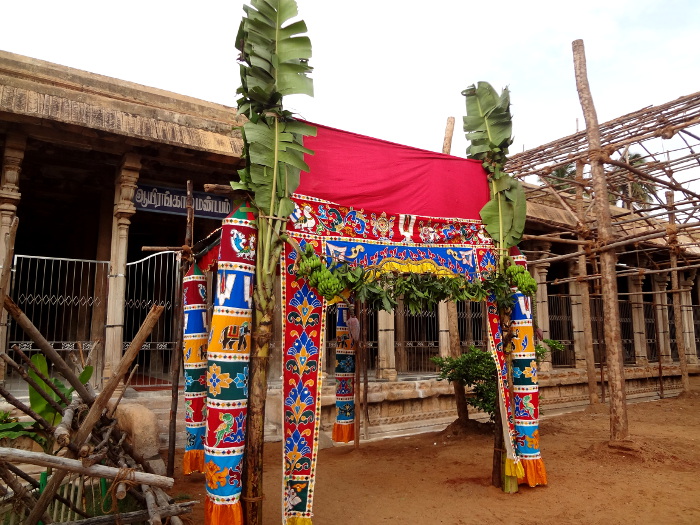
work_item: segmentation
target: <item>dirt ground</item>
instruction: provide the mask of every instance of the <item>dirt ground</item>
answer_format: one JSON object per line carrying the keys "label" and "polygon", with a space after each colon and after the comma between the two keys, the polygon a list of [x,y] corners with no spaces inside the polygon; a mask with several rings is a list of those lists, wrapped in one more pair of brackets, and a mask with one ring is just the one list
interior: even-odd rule
{"label": "dirt ground", "polygon": [[[700,485],[696,478],[700,469],[700,378],[694,377],[693,392],[674,398],[629,404],[629,425],[633,441],[628,450],[612,449],[606,444],[609,437],[608,411],[582,411],[547,417],[545,409],[541,423],[541,447],[550,485],[536,488],[521,487],[517,494],[507,495],[490,485],[493,439],[489,434],[452,435],[447,432],[435,433],[363,443],[357,452],[352,446],[338,446],[320,451],[317,467],[317,479],[314,503],[314,525],[377,524],[439,524],[506,523],[522,525],[537,524],[700,524]],[[281,524],[281,443],[266,444],[264,482],[264,524]],[[183,476],[179,470],[172,494],[179,499],[197,499],[203,502],[205,495],[203,475]],[[192,523],[203,524],[202,502],[195,509]]]}

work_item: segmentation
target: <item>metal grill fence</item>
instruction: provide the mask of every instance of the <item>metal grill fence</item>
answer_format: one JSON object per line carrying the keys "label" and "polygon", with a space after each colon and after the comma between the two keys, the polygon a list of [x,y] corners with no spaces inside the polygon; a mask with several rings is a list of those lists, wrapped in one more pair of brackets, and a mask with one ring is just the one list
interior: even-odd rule
{"label": "metal grill fence", "polygon": [[561,342],[565,346],[563,350],[551,352],[551,361],[553,367],[575,367],[575,358],[573,328],[572,317],[572,296],[568,295],[548,295],[549,325],[550,339]]}
{"label": "metal grill fence", "polygon": [[126,350],[153,306],[160,305],[165,307],[147,342],[142,346],[135,362],[139,367],[132,383],[143,388],[149,387],[166,386],[171,383],[169,375],[171,357],[175,349],[177,336],[174,332],[174,315],[175,299],[180,282],[178,263],[175,252],[160,252],[127,264],[126,283],[126,294],[123,345]]}
{"label": "metal grill fence", "polygon": [[395,309],[395,337],[396,369],[399,374],[415,374],[436,373],[436,366],[429,359],[439,354],[439,337],[438,318],[436,309],[429,311],[423,311],[413,314],[406,308],[401,306]]}
{"label": "metal grill fence", "polygon": [[647,358],[649,362],[658,362],[659,356],[658,333],[657,329],[656,312],[654,304],[645,301],[643,305],[644,315],[645,332],[647,347]]}
{"label": "metal grill fence", "polygon": [[[84,362],[92,347],[92,341],[103,338],[106,307],[105,300],[109,265],[108,261],[97,261],[16,255],[13,262],[10,296],[49,343],[70,362],[69,353]],[[9,355],[15,362],[22,362],[15,349],[19,349],[29,356],[39,352],[35,344],[10,317],[8,323],[6,348]],[[23,386],[23,380],[9,369],[6,374],[6,383],[10,389]]]}

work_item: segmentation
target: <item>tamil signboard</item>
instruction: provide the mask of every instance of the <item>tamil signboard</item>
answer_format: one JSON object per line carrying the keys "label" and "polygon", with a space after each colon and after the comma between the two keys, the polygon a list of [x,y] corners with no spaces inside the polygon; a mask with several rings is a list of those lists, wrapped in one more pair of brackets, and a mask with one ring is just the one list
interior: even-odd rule
{"label": "tamil signboard", "polygon": [[[173,188],[161,187],[143,184],[138,184],[135,194],[134,199],[136,209],[153,212],[180,215],[186,215],[186,204],[187,196],[185,190]],[[231,201],[226,197],[208,194],[204,192],[193,192],[195,217],[203,218],[224,219],[231,211]]]}

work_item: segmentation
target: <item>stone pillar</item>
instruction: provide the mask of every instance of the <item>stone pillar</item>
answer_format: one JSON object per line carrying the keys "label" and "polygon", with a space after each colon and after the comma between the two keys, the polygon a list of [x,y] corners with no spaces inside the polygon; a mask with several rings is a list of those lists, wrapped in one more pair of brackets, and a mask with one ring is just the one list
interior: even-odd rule
{"label": "stone pillar", "polygon": [[672,363],[670,340],[668,308],[669,301],[668,294],[660,293],[667,290],[670,277],[667,272],[653,275],[652,283],[653,299],[655,314],[656,330],[658,339],[657,344],[659,351],[659,358],[662,363]]}
{"label": "stone pillar", "polygon": [[439,356],[444,358],[450,356],[450,339],[449,328],[448,309],[446,300],[438,303],[438,327],[439,333],[438,337],[439,351]]}
{"label": "stone pillar", "polygon": [[630,293],[631,310],[633,331],[633,337],[635,353],[635,363],[639,366],[644,366],[648,365],[647,344],[647,340],[644,313],[643,295],[642,292],[645,275],[633,275],[628,278],[628,285]]}
{"label": "stone pillar", "polygon": [[692,269],[687,275],[683,272],[680,272],[679,279],[680,287],[684,290],[680,293],[683,317],[684,337],[688,364],[698,364],[697,348],[695,337],[695,330],[692,299],[692,294],[691,294],[697,271]]}
{"label": "stone pillar", "polygon": [[[548,304],[547,277],[550,263],[544,263],[531,266],[531,272],[538,285],[535,299],[536,309],[536,325],[541,329],[544,339],[550,339],[549,309]],[[551,243],[542,242],[537,244],[535,249],[540,252],[538,259],[546,258],[551,247]],[[547,355],[540,365],[542,371],[550,371],[552,367],[551,360],[551,353]]]}
{"label": "stone pillar", "polygon": [[127,153],[123,158],[116,178],[110,265],[108,290],[107,319],[105,339],[105,364],[103,372],[103,382],[110,378],[123,353],[123,340],[124,318],[126,283],[126,268],[130,217],[136,212],[133,199],[141,167],[140,158],[137,154]]}
{"label": "stone pillar", "polygon": [[[0,183],[0,270],[4,262],[8,250],[12,251],[14,246],[6,245],[5,240],[9,233],[12,222],[16,216],[16,212],[21,196],[19,192],[19,178],[21,170],[21,164],[24,157],[26,146],[26,136],[9,133],[6,138],[3,156],[2,172]],[[0,352],[6,352],[7,334],[7,310],[0,309]],[[0,385],[5,383],[5,362],[0,359]]]}
{"label": "stone pillar", "polygon": [[[571,297],[571,317],[573,337],[573,344],[575,356],[575,368],[580,369],[586,369],[586,352],[585,343],[586,329],[590,334],[590,326],[586,327],[583,315],[582,295],[581,291],[582,287],[587,286],[586,282],[569,281],[568,292]],[[571,261],[568,266],[570,277],[578,275],[578,261]]]}
{"label": "stone pillar", "polygon": [[378,379],[385,379],[391,381],[397,381],[397,372],[395,362],[394,312],[378,311],[378,359],[376,375]]}

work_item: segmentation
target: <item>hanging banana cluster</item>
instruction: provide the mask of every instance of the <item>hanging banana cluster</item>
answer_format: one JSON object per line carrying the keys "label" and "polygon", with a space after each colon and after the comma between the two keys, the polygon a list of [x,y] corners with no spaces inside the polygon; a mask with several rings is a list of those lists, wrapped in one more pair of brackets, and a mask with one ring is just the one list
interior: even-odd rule
{"label": "hanging banana cluster", "polygon": [[297,275],[306,278],[311,286],[315,288],[325,299],[330,300],[334,298],[342,292],[346,286],[343,279],[342,281],[337,274],[338,267],[331,270],[327,267],[319,256],[314,251],[311,245],[307,244],[303,252],[299,256],[297,263]]}
{"label": "hanging banana cluster", "polygon": [[536,294],[537,288],[537,282],[523,266],[512,264],[506,268],[506,276],[511,285],[517,287],[518,290],[525,295],[532,297]]}

